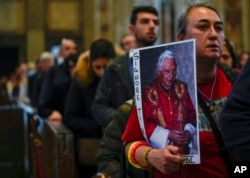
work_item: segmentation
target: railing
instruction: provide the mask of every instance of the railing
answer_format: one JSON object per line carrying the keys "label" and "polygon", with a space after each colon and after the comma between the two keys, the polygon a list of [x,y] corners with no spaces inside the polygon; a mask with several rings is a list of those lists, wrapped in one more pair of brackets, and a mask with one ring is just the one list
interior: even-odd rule
{"label": "railing", "polygon": [[31,107],[22,103],[19,103],[19,106],[23,108],[27,113],[32,116],[29,121],[30,121],[30,131],[31,145],[33,152],[32,151],[33,158],[34,172],[35,178],[76,178],[75,160],[75,156],[73,144],[73,134],[64,124],[60,122],[56,122],[48,121],[42,118],[37,115],[35,110]]}

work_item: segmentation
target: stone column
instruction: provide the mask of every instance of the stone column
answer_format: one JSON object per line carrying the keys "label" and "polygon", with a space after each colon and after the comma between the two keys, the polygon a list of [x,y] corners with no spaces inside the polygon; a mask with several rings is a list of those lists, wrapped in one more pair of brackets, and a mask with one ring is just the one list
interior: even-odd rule
{"label": "stone column", "polygon": [[[242,49],[241,49],[242,51],[247,50],[249,51],[250,49],[250,40],[249,42],[250,36],[250,25],[249,18],[250,14],[249,10],[250,6],[250,1],[248,0],[242,0],[241,6],[242,10],[242,36],[241,37],[243,45]],[[241,28],[241,27],[237,27],[240,28]]]}
{"label": "stone column", "polygon": [[27,60],[30,61],[34,61],[34,59],[44,51],[45,44],[45,40],[44,21],[44,1],[42,0],[27,0],[27,14],[26,18],[27,22],[27,27],[26,31],[27,35],[27,46],[26,44],[27,50]]}
{"label": "stone column", "polygon": [[129,32],[128,28],[130,15],[132,9],[134,5],[134,0],[96,0],[90,1],[86,0],[82,0],[83,5],[83,9],[82,13],[83,17],[83,30],[84,46],[88,49],[92,41],[102,37],[111,40],[114,44],[118,44],[120,39],[123,34]]}

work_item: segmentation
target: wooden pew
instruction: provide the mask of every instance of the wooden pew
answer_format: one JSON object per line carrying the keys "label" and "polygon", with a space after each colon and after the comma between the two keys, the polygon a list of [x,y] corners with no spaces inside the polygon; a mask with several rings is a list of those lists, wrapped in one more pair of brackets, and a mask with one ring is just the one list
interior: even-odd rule
{"label": "wooden pew", "polygon": [[55,122],[45,121],[41,133],[43,149],[44,167],[45,173],[45,177],[52,178],[76,178],[75,157],[74,149],[73,144],[73,136],[72,132],[65,127],[65,125],[59,122]]}
{"label": "wooden pew", "polygon": [[33,174],[34,178],[77,178],[75,163],[75,157],[73,139],[73,134],[63,123],[47,121],[47,120],[40,117],[35,113],[37,113],[35,109],[23,103],[19,103],[19,106],[25,109],[29,116],[29,121],[30,143],[32,159]]}
{"label": "wooden pew", "polygon": [[0,177],[7,178],[30,178],[31,174],[30,165],[29,145],[28,140],[29,140],[28,125],[28,118],[26,114],[23,109],[14,104],[5,103],[2,105],[0,105]]}

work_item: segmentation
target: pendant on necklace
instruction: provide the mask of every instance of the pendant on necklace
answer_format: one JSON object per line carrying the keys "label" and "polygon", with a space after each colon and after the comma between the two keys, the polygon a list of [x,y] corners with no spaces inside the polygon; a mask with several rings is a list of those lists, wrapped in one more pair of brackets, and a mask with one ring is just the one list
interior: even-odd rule
{"label": "pendant on necklace", "polygon": [[215,102],[211,101],[208,101],[207,105],[208,105],[210,112],[214,112],[215,110]]}

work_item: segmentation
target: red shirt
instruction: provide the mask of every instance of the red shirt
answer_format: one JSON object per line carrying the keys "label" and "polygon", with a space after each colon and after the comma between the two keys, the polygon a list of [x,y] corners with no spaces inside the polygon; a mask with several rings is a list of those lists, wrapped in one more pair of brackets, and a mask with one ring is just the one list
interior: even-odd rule
{"label": "red shirt", "polygon": [[[209,122],[204,114],[199,107],[199,136],[200,148],[201,164],[193,165],[187,165],[183,167],[180,171],[173,174],[169,174],[165,175],[159,171],[155,169],[153,171],[153,178],[165,178],[169,177],[173,178],[182,177],[185,175],[186,178],[197,178],[195,177],[209,178],[213,177],[218,178],[224,178],[228,177],[226,169],[220,155],[216,140],[211,128]],[[215,102],[215,110],[213,114],[216,121],[218,120],[221,109],[232,87],[231,83],[226,77],[223,71],[217,66],[217,76],[212,97],[213,102]],[[122,141],[129,142],[141,140],[145,140],[143,136],[139,125],[137,113],[135,107],[132,111],[128,121],[126,127],[125,131],[122,137]],[[210,96],[214,80],[212,80],[205,84],[198,84],[198,88],[207,96]],[[202,98],[206,101],[206,97]]]}

